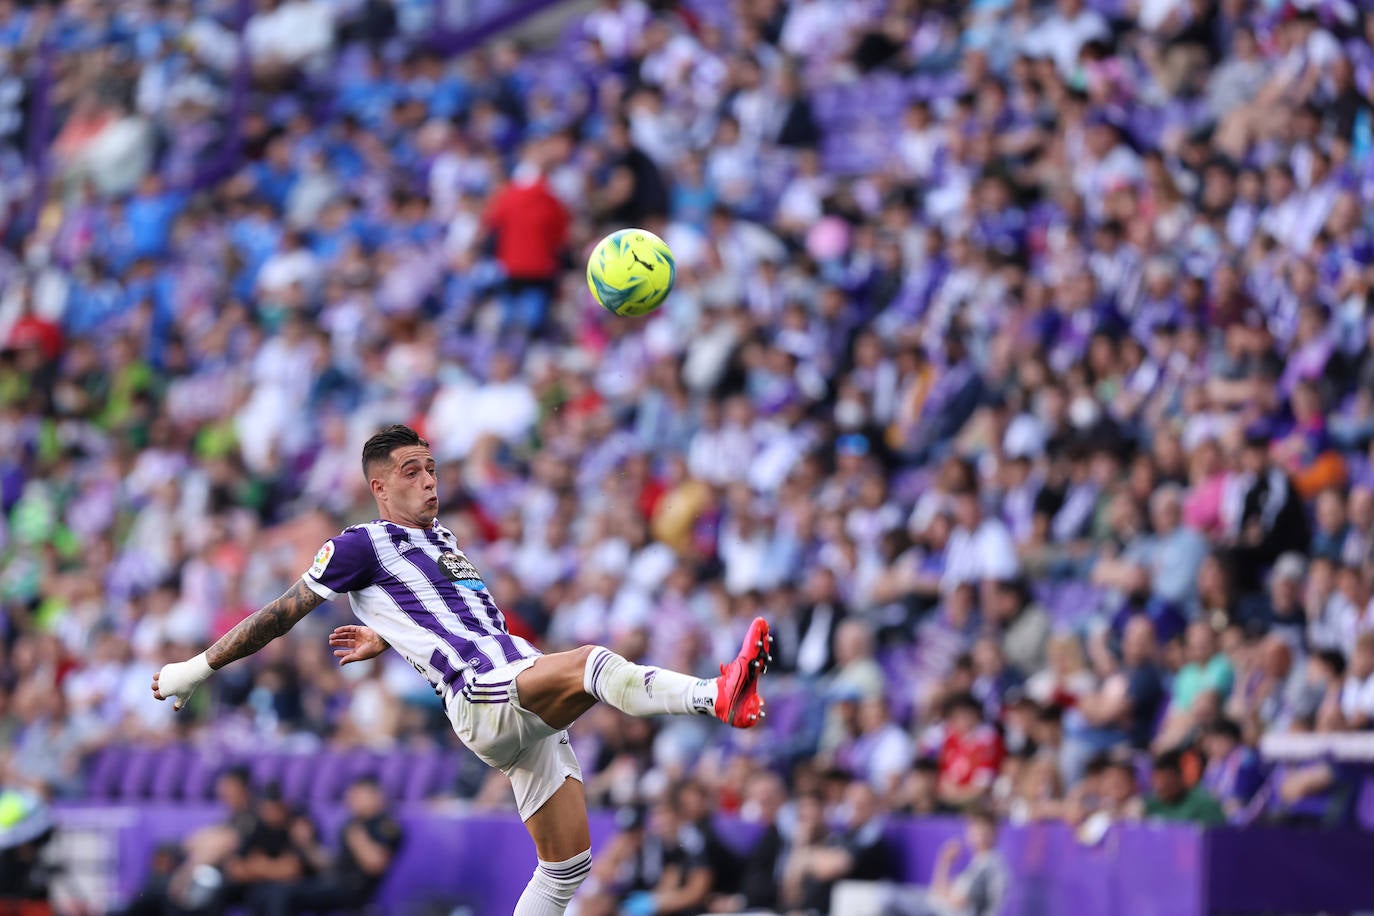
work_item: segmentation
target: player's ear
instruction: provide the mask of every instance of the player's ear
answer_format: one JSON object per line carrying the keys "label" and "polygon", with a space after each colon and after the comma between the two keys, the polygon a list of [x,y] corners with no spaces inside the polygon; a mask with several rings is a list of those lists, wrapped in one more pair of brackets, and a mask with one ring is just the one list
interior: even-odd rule
{"label": "player's ear", "polygon": [[385,498],[385,481],[380,477],[370,477],[369,484],[372,495],[379,500]]}

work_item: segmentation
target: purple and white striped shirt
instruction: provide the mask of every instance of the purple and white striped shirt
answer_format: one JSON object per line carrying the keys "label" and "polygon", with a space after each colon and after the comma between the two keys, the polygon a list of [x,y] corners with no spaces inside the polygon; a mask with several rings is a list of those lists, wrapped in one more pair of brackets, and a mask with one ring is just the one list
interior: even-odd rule
{"label": "purple and white striped shirt", "polygon": [[456,691],[471,677],[541,653],[527,641],[508,633],[505,620],[475,568],[458,547],[454,534],[436,521],[429,529],[408,528],[388,521],[376,520],[348,528],[325,544],[302,579],[317,594],[329,601],[347,593],[357,619],[377,632],[441,693]]}

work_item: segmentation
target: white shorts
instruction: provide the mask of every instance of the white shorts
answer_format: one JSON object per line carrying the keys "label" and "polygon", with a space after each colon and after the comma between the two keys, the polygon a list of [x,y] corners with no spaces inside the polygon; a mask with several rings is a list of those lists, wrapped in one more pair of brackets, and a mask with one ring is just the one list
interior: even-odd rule
{"label": "white shorts", "polygon": [[473,677],[446,702],[446,711],[456,734],[482,761],[503,773],[510,779],[521,819],[526,820],[541,808],[569,777],[582,781],[582,773],[570,745],[567,730],[557,731],[520,704],[515,681],[519,674],[534,664],[537,658],[528,658]]}

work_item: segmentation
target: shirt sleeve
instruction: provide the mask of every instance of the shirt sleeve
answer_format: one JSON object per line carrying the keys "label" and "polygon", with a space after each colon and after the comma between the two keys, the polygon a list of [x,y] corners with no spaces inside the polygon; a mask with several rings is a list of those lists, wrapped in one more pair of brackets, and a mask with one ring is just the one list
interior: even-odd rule
{"label": "shirt sleeve", "polygon": [[368,532],[360,527],[348,530],[326,542],[317,553],[311,567],[302,576],[303,581],[317,594],[327,600],[333,600],[343,594],[364,588],[373,583],[377,573],[377,559]]}

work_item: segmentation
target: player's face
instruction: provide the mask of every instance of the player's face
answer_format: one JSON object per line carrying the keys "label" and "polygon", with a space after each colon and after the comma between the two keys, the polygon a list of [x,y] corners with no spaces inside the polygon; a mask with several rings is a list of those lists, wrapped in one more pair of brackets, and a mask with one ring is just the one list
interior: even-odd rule
{"label": "player's face", "polygon": [[416,445],[399,447],[391,454],[392,462],[384,477],[378,497],[389,520],[412,527],[426,528],[432,525],[438,511],[436,463],[428,447]]}

